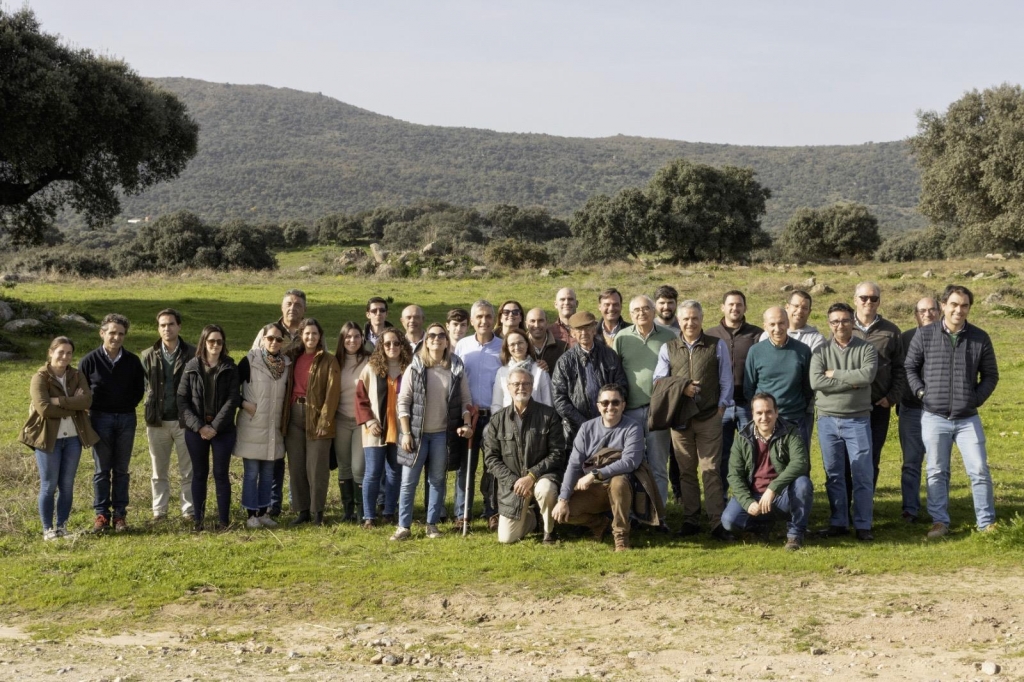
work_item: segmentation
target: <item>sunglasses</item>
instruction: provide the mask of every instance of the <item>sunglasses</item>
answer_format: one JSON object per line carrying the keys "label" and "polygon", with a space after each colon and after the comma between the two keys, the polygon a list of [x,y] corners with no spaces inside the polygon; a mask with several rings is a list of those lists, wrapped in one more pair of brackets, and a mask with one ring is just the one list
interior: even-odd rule
{"label": "sunglasses", "polygon": [[447,338],[446,334],[442,333],[427,333],[426,336],[428,340],[433,340],[442,339],[446,340]]}
{"label": "sunglasses", "polygon": [[611,400],[604,400],[598,401],[598,405],[602,407],[617,407],[622,405],[623,401],[619,399],[613,399]]}
{"label": "sunglasses", "polygon": [[386,348],[396,348],[396,347],[400,348],[404,343],[400,341],[385,341],[382,345]]}
{"label": "sunglasses", "polygon": [[871,302],[872,303],[878,303],[881,297],[877,296],[868,296],[862,295],[858,296],[859,300],[863,303]]}
{"label": "sunglasses", "polygon": [[368,312],[371,314],[382,314],[387,312],[387,308],[371,308]]}
{"label": "sunglasses", "polygon": [[221,339],[207,339],[206,342],[207,345],[223,345],[224,341]]}
{"label": "sunglasses", "polygon": [[265,339],[266,340],[273,343],[279,343],[283,342],[283,337],[277,336],[266,336]]}
{"label": "sunglasses", "polygon": [[515,309],[505,309],[500,312],[503,317],[517,317],[522,315],[522,311]]}

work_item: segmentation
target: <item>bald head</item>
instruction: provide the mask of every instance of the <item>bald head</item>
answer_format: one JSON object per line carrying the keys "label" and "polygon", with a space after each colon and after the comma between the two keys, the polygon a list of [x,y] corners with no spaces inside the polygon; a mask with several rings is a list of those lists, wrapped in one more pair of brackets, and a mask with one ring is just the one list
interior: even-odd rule
{"label": "bald head", "polygon": [[424,311],[419,305],[410,305],[403,309],[401,316],[401,321],[406,332],[410,336],[417,339],[422,336],[424,319]]}
{"label": "bald head", "polygon": [[788,339],[789,320],[788,315],[785,309],[779,306],[774,306],[767,309],[763,315],[763,320],[764,328],[767,333],[770,340],[775,346],[784,346]]}
{"label": "bald head", "polygon": [[578,302],[576,292],[571,288],[561,288],[556,294],[554,305],[557,312],[561,320],[566,324],[571,316],[577,312]]}
{"label": "bald head", "polygon": [[540,308],[533,308],[527,312],[525,322],[529,334],[534,345],[538,345],[546,340],[548,325],[546,314],[544,310]]}
{"label": "bald head", "polygon": [[926,297],[919,300],[915,307],[915,319],[919,327],[931,324],[936,320],[939,314],[939,306],[936,298]]}

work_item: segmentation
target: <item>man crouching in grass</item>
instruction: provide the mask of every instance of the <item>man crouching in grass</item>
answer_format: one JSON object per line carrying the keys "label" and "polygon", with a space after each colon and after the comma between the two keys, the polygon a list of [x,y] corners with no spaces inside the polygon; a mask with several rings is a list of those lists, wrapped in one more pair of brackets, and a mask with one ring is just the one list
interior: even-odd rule
{"label": "man crouching in grass", "polygon": [[752,420],[740,433],[734,443],[730,454],[728,480],[733,495],[722,517],[723,526],[729,531],[757,530],[767,534],[777,516],[787,521],[786,551],[795,551],[802,547],[813,500],[813,489],[809,474],[810,469],[808,451],[797,426],[779,418],[775,399],[771,394],[758,393],[751,400]]}

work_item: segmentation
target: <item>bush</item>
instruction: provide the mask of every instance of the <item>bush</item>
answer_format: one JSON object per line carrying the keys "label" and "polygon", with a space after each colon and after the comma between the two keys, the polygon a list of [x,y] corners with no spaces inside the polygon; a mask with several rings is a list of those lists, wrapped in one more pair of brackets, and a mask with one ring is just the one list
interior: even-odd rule
{"label": "bush", "polygon": [[786,225],[779,238],[780,247],[787,258],[816,262],[860,258],[870,258],[878,248],[881,242],[878,232],[878,221],[864,205],[852,203],[839,203],[823,208],[799,208]]}
{"label": "bush", "polygon": [[584,252],[583,245],[579,239],[574,237],[567,237],[563,238],[559,238],[548,241],[544,245],[549,258],[549,262],[563,268],[571,268],[579,266],[585,263]]}
{"label": "bush", "polygon": [[891,237],[882,244],[876,253],[875,258],[882,262],[907,262],[917,260],[940,260],[945,258],[948,252],[951,238],[944,230],[936,227],[931,227],[924,230],[918,230]]}
{"label": "bush", "polygon": [[221,225],[216,235],[215,242],[220,251],[219,260],[222,267],[252,270],[273,270],[277,268],[277,261],[271,253],[266,231],[251,226],[241,221],[230,221]]}
{"label": "bush", "polygon": [[47,248],[19,252],[17,257],[7,263],[7,269],[18,272],[72,276],[106,278],[114,276],[116,272],[111,263],[111,259],[105,254],[100,252],[76,250],[72,251],[64,247],[55,249]]}
{"label": "bush", "polygon": [[288,248],[300,248],[308,245],[310,241],[310,234],[305,225],[297,221],[290,221],[283,226],[282,232],[285,246]]}
{"label": "bush", "polygon": [[514,239],[505,239],[501,241],[491,243],[487,248],[485,255],[485,259],[490,265],[516,269],[526,266],[531,267],[541,267],[548,264],[550,257],[546,249],[541,245]]}

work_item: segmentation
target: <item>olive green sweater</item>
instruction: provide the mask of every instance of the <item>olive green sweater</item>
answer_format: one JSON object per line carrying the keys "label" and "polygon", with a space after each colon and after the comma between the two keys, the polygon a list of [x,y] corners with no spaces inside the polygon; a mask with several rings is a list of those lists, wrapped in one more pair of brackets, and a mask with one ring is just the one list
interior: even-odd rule
{"label": "olive green sweater", "polygon": [[[849,418],[869,416],[872,410],[871,386],[877,371],[877,353],[871,344],[854,336],[846,348],[840,348],[833,337],[813,352],[810,364],[810,386],[816,393],[816,405],[819,416],[827,416]],[[825,375],[830,369],[834,375],[830,378]]]}

